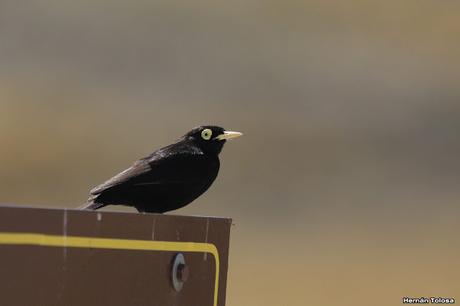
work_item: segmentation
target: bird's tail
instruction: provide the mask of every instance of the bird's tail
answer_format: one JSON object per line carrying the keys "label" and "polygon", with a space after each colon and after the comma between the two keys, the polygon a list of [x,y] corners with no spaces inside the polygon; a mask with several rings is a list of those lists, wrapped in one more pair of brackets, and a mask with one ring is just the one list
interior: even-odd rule
{"label": "bird's tail", "polygon": [[88,202],[78,207],[78,209],[83,210],[96,210],[105,206],[107,205],[103,203],[99,203],[92,201],[94,200],[89,199]]}

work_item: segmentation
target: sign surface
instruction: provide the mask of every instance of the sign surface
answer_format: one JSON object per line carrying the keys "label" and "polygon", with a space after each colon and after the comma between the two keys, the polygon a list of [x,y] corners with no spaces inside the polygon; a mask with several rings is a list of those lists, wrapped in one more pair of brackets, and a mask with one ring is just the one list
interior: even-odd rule
{"label": "sign surface", "polygon": [[[7,207],[0,207],[0,287],[2,291],[0,305],[67,305],[135,305],[139,306],[150,305],[204,305],[225,306],[225,295],[228,259],[228,248],[231,220],[224,218],[105,212]],[[172,286],[172,267],[175,256],[179,253],[183,254],[189,274],[181,289],[178,293]]]}

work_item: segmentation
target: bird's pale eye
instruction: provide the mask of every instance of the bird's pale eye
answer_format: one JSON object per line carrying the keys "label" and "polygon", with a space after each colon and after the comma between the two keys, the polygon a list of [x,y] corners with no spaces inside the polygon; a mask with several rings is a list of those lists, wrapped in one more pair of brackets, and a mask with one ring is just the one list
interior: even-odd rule
{"label": "bird's pale eye", "polygon": [[211,138],[212,134],[212,130],[210,129],[204,129],[201,133],[201,137],[206,140],[212,139]]}

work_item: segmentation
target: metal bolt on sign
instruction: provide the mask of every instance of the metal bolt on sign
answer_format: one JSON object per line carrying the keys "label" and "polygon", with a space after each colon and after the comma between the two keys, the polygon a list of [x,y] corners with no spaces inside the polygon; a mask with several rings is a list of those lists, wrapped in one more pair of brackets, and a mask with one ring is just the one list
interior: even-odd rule
{"label": "metal bolt on sign", "polygon": [[174,259],[171,277],[172,275],[172,283],[174,288],[177,292],[181,291],[183,285],[187,280],[189,276],[190,272],[188,267],[185,262],[185,259],[182,253],[177,253]]}

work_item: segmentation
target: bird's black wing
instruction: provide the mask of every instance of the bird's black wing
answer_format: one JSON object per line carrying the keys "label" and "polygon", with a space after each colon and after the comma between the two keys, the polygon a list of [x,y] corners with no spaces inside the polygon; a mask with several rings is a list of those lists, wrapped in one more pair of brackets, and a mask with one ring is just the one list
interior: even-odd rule
{"label": "bird's black wing", "polygon": [[123,171],[102,184],[89,191],[91,195],[98,195],[105,191],[121,185],[131,185],[135,186],[161,184],[179,184],[190,179],[190,172],[185,170],[182,166],[198,161],[203,153],[195,148],[183,150],[179,150],[171,151],[166,148],[158,151],[145,158],[138,160],[129,168]]}
{"label": "bird's black wing", "polygon": [[150,164],[144,160],[140,160],[136,162],[129,168],[116,175],[105,182],[97,186],[90,191],[90,195],[96,195],[101,193],[113,187],[121,184],[126,183],[146,173],[151,170]]}

